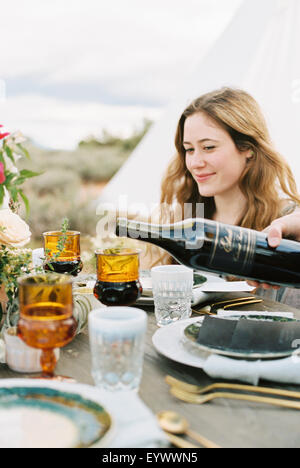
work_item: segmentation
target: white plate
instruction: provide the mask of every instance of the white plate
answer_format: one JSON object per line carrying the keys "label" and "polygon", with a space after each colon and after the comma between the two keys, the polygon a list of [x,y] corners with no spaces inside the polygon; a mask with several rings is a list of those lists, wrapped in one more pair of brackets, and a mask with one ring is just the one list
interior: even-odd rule
{"label": "white plate", "polygon": [[[140,281],[142,285],[143,289],[143,293],[141,297],[137,300],[137,304],[142,305],[150,306],[154,304],[152,293],[152,285],[151,274],[150,270],[142,270],[140,273]],[[193,296],[192,305],[196,305],[202,302],[213,300],[218,294],[213,287],[214,292],[206,292],[201,290],[201,285],[193,287]],[[218,285],[222,284],[227,283],[225,279],[219,277],[219,276],[200,271],[197,273],[206,277],[207,281],[202,285]],[[218,286],[216,286],[217,291]]]}
{"label": "white plate", "polygon": [[158,329],[154,334],[152,338],[152,343],[157,351],[164,356],[176,362],[198,368],[202,369],[207,357],[211,354],[197,349],[192,345],[188,346],[184,341],[183,334],[185,328],[192,323],[201,321],[201,317],[197,317],[185,320],[182,320]]}
{"label": "white plate", "polygon": [[[166,357],[176,362],[196,368],[202,369],[207,358],[213,353],[202,349],[185,338],[184,331],[190,324],[203,321],[204,317],[195,317],[186,320],[182,320],[164,327],[158,329],[152,337],[152,342],[157,352]],[[264,315],[268,318],[268,312],[248,312],[249,315],[257,314]],[[282,313],[275,316],[281,315],[285,318],[290,316]],[[271,316],[276,314],[269,313],[270,317]],[[238,315],[242,315],[242,311],[241,313]],[[220,318],[224,318],[222,315]]]}
{"label": "white plate", "polygon": [[112,437],[114,432],[114,425],[111,417],[104,408],[99,397],[99,391],[94,387],[87,385],[35,379],[3,379],[0,384],[0,447],[64,447],[78,445],[88,447],[105,447]]}
{"label": "white plate", "polygon": [[[147,296],[153,295],[152,294],[152,286],[151,271],[149,270],[141,270],[140,273],[140,278],[139,278],[143,288],[143,290]],[[211,274],[204,272],[200,271],[195,273],[205,277],[207,279],[204,283],[197,285],[194,286],[194,289],[205,287],[205,285],[209,284],[222,283],[226,283],[226,280],[216,275]]]}

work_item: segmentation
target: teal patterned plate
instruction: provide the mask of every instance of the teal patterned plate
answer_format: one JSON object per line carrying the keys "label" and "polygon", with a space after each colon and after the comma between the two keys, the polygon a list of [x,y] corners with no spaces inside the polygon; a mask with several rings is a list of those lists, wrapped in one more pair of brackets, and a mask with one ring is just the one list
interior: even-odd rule
{"label": "teal patterned plate", "polygon": [[19,448],[27,447],[38,448],[81,448],[95,446],[101,446],[111,429],[112,425],[111,417],[100,404],[76,392],[76,384],[74,384],[74,393],[61,389],[44,386],[35,386],[26,385],[25,378],[23,386],[5,386],[5,379],[0,387],[0,447]]}

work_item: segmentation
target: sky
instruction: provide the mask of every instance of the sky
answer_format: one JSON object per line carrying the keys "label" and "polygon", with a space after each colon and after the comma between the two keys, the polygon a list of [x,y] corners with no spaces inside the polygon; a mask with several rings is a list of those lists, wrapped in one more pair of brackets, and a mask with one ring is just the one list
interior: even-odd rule
{"label": "sky", "polygon": [[1,44],[0,77],[0,122],[9,130],[20,130],[36,143],[47,148],[60,149],[72,149],[84,138],[90,136],[101,137],[103,130],[116,134],[126,136],[141,127],[145,118],[156,121],[174,97],[184,80],[193,70],[225,28],[243,0],[150,0],[25,0],[0,0],[1,14],[0,40]]}

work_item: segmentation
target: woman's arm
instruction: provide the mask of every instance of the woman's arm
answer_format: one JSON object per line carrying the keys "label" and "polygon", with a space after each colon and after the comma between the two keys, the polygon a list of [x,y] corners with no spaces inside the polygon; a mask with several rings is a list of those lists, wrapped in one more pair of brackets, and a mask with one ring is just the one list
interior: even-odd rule
{"label": "woman's arm", "polygon": [[[280,243],[283,237],[288,237],[300,242],[300,209],[296,209],[293,213],[277,219],[273,221],[269,227],[264,230],[268,235],[268,242],[271,247],[276,248]],[[247,282],[252,286],[256,287],[260,286],[265,289],[269,289],[273,287],[275,289],[279,289],[279,286],[273,286],[266,283],[261,283],[253,281]]]}
{"label": "woman's arm", "polygon": [[292,238],[300,242],[300,209],[296,209],[293,213],[278,219],[274,220],[269,227],[265,230],[268,234],[268,242],[271,247],[277,247],[280,243],[282,237],[287,237]]}

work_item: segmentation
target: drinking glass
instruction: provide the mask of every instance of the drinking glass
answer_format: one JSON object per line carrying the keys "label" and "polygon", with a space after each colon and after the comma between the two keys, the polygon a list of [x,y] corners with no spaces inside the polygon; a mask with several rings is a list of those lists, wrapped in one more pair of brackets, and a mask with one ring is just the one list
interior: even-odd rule
{"label": "drinking glass", "polygon": [[151,272],[156,321],[158,326],[164,326],[170,324],[179,320],[189,318],[191,315],[191,308],[193,281],[193,270],[181,265],[162,265],[164,266],[152,267]]}
{"label": "drinking glass", "polygon": [[107,249],[103,251],[96,251],[97,267],[97,280],[94,289],[94,296],[103,304],[110,306],[129,306],[135,303],[142,293],[142,287],[139,278],[139,255],[140,251],[129,249]]}
{"label": "drinking glass", "polygon": [[147,324],[147,316],[144,311],[136,308],[126,307],[112,307],[108,308],[102,308],[91,311],[89,315],[89,333],[92,361],[92,375],[96,386],[112,391],[121,390],[138,390],[142,374],[143,359],[144,351],[144,341]]}
{"label": "drinking glass", "polygon": [[54,349],[62,347],[69,343],[75,335],[77,324],[73,316],[72,280],[70,276],[53,273],[47,273],[40,275],[30,275],[19,279],[19,296],[20,318],[18,324],[18,336],[28,345],[42,350],[41,359],[42,377],[49,378],[53,378],[56,364],[56,359]]}
{"label": "drinking glass", "polygon": [[44,271],[53,271],[59,273],[66,273],[75,276],[82,270],[83,265],[80,256],[80,232],[76,231],[69,231],[65,232],[59,231],[51,231],[43,233],[44,241],[44,246],[46,259],[44,263]]}

